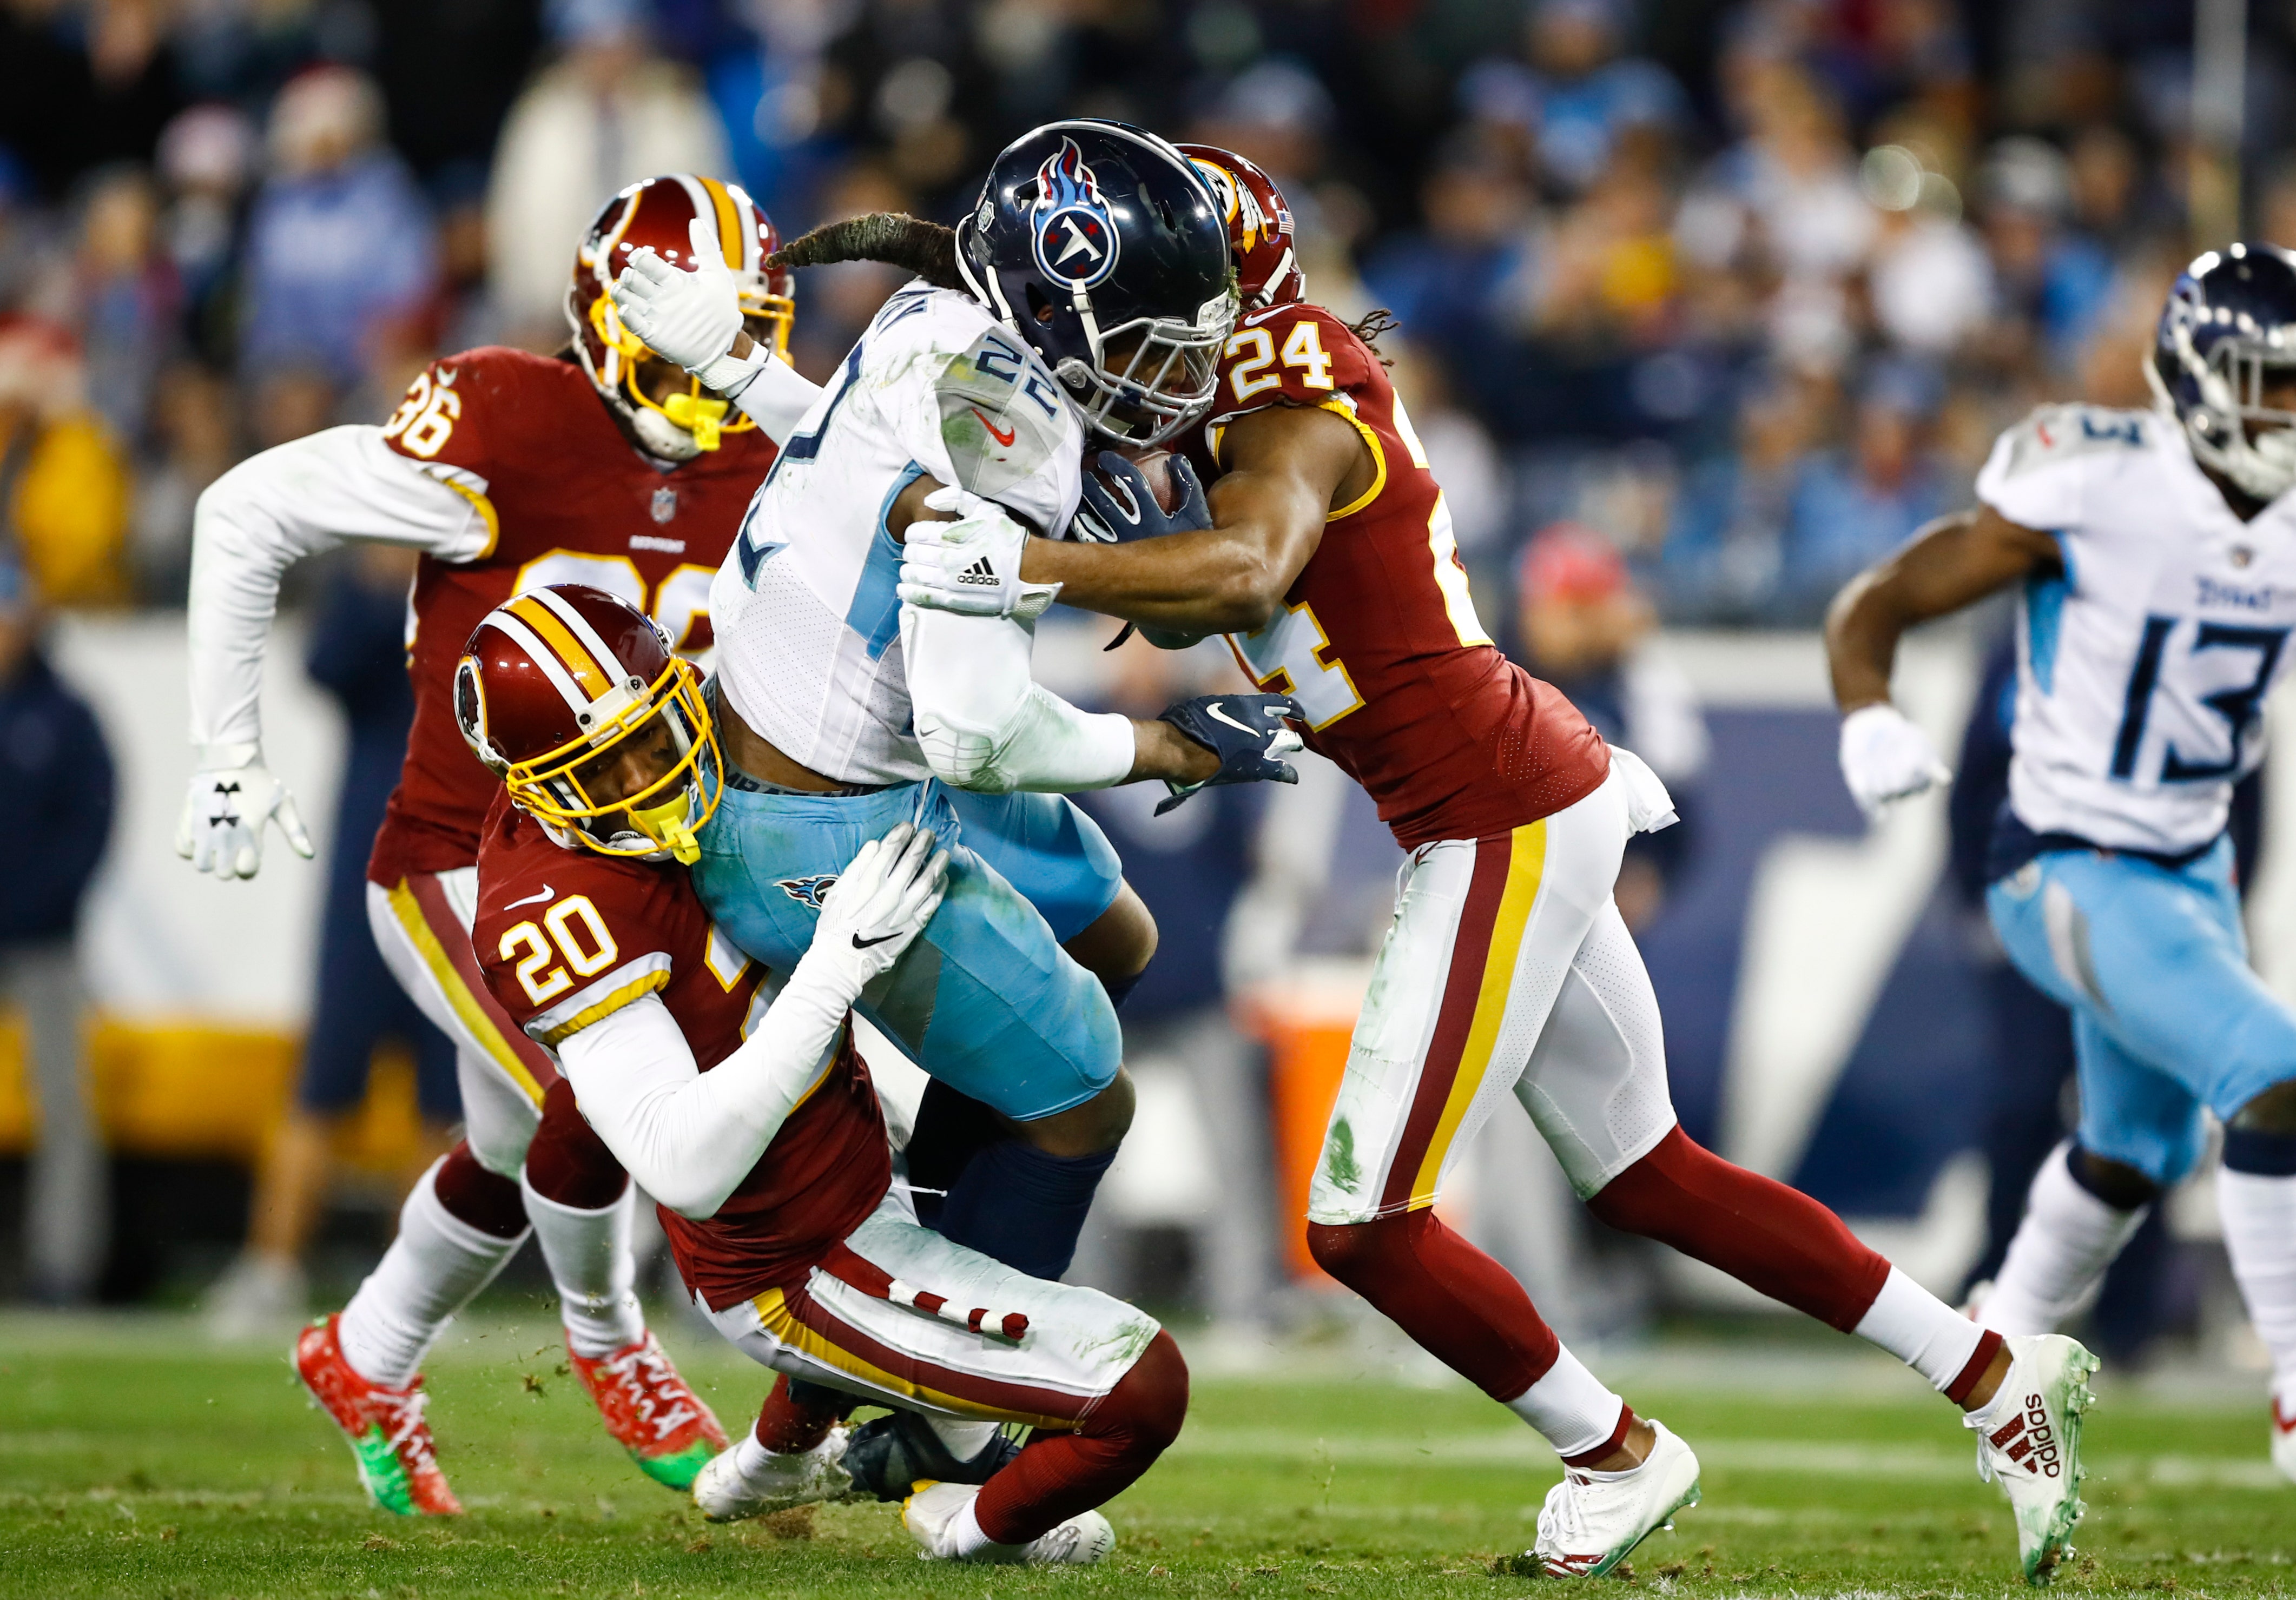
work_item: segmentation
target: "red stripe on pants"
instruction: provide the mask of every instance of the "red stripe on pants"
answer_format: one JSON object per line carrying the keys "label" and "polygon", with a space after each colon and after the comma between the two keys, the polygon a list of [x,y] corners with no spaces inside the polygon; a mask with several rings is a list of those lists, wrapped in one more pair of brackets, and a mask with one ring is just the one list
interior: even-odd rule
{"label": "red stripe on pants", "polygon": [[1513,860],[1513,835],[1499,835],[1478,841],[1469,888],[1454,939],[1440,1007],[1400,1140],[1381,1197],[1381,1210],[1389,1211],[1408,1204],[1451,1093],[1479,1005],[1493,934]]}

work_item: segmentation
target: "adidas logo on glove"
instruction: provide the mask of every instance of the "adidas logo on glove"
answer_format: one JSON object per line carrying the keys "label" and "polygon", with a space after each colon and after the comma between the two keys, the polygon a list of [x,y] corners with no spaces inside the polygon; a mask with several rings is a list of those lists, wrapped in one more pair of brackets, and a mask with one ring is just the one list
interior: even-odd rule
{"label": "adidas logo on glove", "polygon": [[1000,581],[987,557],[983,556],[957,577],[955,581],[960,584],[980,587],[997,587]]}

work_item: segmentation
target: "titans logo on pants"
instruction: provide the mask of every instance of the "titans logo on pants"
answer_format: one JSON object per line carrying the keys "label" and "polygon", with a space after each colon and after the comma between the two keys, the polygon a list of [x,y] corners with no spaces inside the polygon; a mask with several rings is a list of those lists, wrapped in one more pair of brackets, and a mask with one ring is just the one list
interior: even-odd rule
{"label": "titans logo on pants", "polygon": [[826,894],[838,880],[838,874],[815,874],[798,878],[777,880],[778,884],[794,901],[817,910],[823,907]]}

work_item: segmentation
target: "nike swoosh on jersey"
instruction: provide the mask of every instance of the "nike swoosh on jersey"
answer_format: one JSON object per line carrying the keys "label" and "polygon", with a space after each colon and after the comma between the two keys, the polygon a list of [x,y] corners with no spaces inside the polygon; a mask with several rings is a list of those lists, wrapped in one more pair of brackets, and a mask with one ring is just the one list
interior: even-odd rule
{"label": "nike swoosh on jersey", "polygon": [[974,406],[975,415],[980,419],[989,434],[1000,447],[1008,447],[1013,445],[1017,436],[1017,426],[1009,430],[1000,430],[978,407]]}
{"label": "nike swoosh on jersey", "polygon": [[506,903],[504,908],[508,909],[547,900],[553,898],[554,894],[554,888],[546,884],[538,893]]}
{"label": "nike swoosh on jersey", "polygon": [[1205,707],[1206,714],[1220,722],[1246,734],[1259,736],[1261,731],[1239,721],[1226,714],[1216,702]]}

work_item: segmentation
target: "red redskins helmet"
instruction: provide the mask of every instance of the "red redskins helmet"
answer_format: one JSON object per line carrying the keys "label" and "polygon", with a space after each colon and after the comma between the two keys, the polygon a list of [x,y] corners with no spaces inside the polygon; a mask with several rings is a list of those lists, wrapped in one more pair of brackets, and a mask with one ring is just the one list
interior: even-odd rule
{"label": "red redskins helmet", "polygon": [[473,631],[456,669],[454,702],[458,723],[473,752],[504,780],[513,803],[538,819],[558,844],[612,856],[692,863],[700,855],[694,834],[713,815],[723,792],[723,765],[696,666],[676,655],[659,627],[624,600],[587,586],[564,583],[528,591],[488,614]]}
{"label": "red redskins helmet", "polygon": [[1232,152],[1210,145],[1183,144],[1176,147],[1189,159],[1205,182],[1226,220],[1242,309],[1248,313],[1302,299],[1305,276],[1295,256],[1293,217],[1274,180],[1254,162]]}
{"label": "red redskins helmet", "polygon": [[657,402],[637,381],[637,366],[654,354],[621,324],[608,291],[635,250],[651,246],[671,266],[686,268],[693,250],[688,225],[698,216],[709,224],[736,281],[746,324],[756,341],[785,357],[793,314],[791,272],[764,265],[781,242],[771,220],[741,187],[709,177],[681,173],[649,178],[622,190],[601,209],[578,249],[566,304],[577,353],[603,399],[630,423],[646,449],[666,459],[682,461],[718,447],[722,432],[749,430],[755,423],[718,398],[688,377],[686,390]]}

